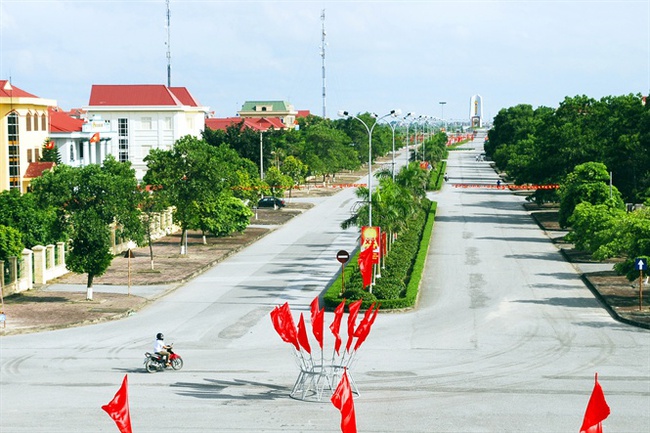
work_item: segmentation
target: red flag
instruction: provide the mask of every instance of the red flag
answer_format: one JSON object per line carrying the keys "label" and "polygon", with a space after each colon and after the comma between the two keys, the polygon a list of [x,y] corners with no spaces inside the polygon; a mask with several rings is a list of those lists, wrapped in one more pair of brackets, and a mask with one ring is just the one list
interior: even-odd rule
{"label": "red flag", "polygon": [[360,299],[349,305],[348,324],[347,330],[348,336],[346,346],[346,350],[349,352],[356,327],[355,325],[359,310],[361,306],[362,300]]}
{"label": "red flag", "polygon": [[584,417],[582,426],[579,433],[602,433],[602,427],[600,423],[607,418],[610,413],[610,409],[605,400],[604,394],[597,378],[597,372],[595,378],[595,385],[588,403]]}
{"label": "red flag", "polygon": [[323,347],[323,337],[324,319],[324,315],[325,309],[323,308],[319,310],[319,305],[318,296],[311,302],[311,317],[312,331],[314,336],[319,344],[322,351]]}
{"label": "red flag", "polygon": [[344,311],[345,305],[345,298],[337,307],[334,312],[335,316],[333,321],[330,326],[330,329],[335,338],[335,344],[334,348],[337,354],[339,354],[339,350],[342,342],[339,333],[340,329],[340,325]]}
{"label": "red flag", "polygon": [[300,345],[307,353],[311,353],[311,348],[308,340],[308,336],[306,330],[303,313],[300,313],[300,317],[298,326],[298,330],[297,337]]}
{"label": "red flag", "polygon": [[383,258],[387,253],[387,249],[388,245],[387,244],[387,233],[384,231],[382,231],[381,234],[381,244],[380,253]]}
{"label": "red flag", "polygon": [[283,306],[274,308],[270,314],[275,330],[279,334],[283,341],[293,344],[296,350],[300,350],[296,329],[290,310],[288,303],[285,303]]}
{"label": "red flag", "polygon": [[358,258],[358,263],[360,271],[362,276],[363,284],[364,288],[370,285],[372,280],[372,270],[373,248],[373,244],[366,249],[361,251]]}
{"label": "red flag", "polygon": [[53,140],[49,140],[45,146],[45,147],[47,150],[51,150],[55,148],[55,142]]}
{"label": "red flag", "polygon": [[366,311],[363,318],[361,322],[355,331],[354,336],[358,338],[354,348],[355,351],[360,347],[367,337],[373,324],[380,306],[378,304],[377,307],[372,313],[373,308],[375,304],[373,303]]}
{"label": "red flag", "polygon": [[342,433],[357,433],[356,420],[353,397],[346,368],[337,387],[331,398],[331,401],[336,408],[341,412],[341,429]]}
{"label": "red flag", "polygon": [[121,386],[113,398],[108,404],[101,407],[115,422],[118,428],[121,433],[132,433],[128,399],[128,382],[127,375],[125,375]]}
{"label": "red flag", "polygon": [[98,132],[96,133],[94,133],[89,140],[90,143],[95,143],[100,141],[100,136]]}

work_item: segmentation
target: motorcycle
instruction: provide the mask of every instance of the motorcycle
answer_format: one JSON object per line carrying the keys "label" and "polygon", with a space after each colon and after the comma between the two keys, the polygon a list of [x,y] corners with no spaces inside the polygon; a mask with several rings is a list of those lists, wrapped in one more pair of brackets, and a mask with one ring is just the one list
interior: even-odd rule
{"label": "motorcycle", "polygon": [[168,362],[169,366],[163,361],[163,357],[159,354],[147,352],[145,354],[144,365],[147,372],[152,373],[159,371],[162,371],[171,366],[172,369],[176,370],[180,370],[183,366],[183,360],[180,355],[179,355],[173,351],[173,345],[169,345],[167,352],[169,353]]}

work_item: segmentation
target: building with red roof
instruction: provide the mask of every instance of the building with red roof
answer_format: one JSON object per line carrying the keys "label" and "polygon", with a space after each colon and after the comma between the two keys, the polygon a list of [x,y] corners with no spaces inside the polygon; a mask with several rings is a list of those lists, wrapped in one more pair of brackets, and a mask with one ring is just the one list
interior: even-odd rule
{"label": "building with red roof", "polygon": [[27,191],[31,178],[25,176],[31,164],[38,162],[49,131],[49,108],[56,106],[56,101],[49,99],[44,99],[21,89],[7,80],[0,80],[0,191],[11,189],[17,189],[22,192]]}
{"label": "building with red roof", "polygon": [[201,105],[185,87],[170,87],[160,84],[136,84],[132,85],[92,85],[88,106],[83,108],[86,112],[88,121],[82,126],[82,131],[99,140],[94,142],[90,140],[84,143],[83,156],[91,163],[101,163],[107,154],[113,154],[118,161],[130,161],[138,179],[142,179],[146,170],[144,159],[152,149],[170,150],[175,142],[183,136],[190,135],[200,138],[205,127],[205,119],[208,108]]}

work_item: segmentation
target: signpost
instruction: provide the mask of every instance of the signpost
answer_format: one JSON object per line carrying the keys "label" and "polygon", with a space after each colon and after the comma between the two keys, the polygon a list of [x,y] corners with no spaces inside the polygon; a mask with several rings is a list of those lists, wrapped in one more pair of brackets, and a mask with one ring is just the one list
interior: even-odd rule
{"label": "signpost", "polygon": [[339,250],[336,255],[336,259],[341,263],[341,276],[342,286],[341,295],[345,292],[344,283],[344,267],[347,262],[349,259],[349,253],[345,250]]}
{"label": "signpost", "polygon": [[647,270],[648,264],[646,258],[636,258],[634,262],[635,264],[635,269],[639,270],[640,274],[639,281],[639,310],[642,310],[643,300],[643,270]]}

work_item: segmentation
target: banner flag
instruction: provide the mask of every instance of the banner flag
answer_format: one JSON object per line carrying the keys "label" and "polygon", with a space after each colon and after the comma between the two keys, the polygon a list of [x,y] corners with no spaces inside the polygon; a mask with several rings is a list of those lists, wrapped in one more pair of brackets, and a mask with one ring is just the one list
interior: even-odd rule
{"label": "banner flag", "polygon": [[603,391],[598,381],[598,375],[596,372],[595,377],[595,385],[588,403],[584,417],[582,426],[579,433],[602,433],[602,427],[601,422],[607,418],[610,413],[610,409],[606,402]]}
{"label": "banner flag", "polygon": [[297,334],[296,327],[294,323],[288,303],[286,303],[280,307],[276,307],[270,313],[273,324],[276,331],[279,334],[283,341],[293,344],[296,350],[300,350]]}
{"label": "banner flag", "polygon": [[128,375],[125,375],[121,386],[113,398],[108,404],[101,407],[115,421],[116,425],[121,433],[132,433],[128,397]]}
{"label": "banner flag", "polygon": [[314,336],[319,344],[321,351],[323,348],[323,338],[324,318],[325,308],[319,309],[319,301],[317,296],[311,303],[311,317],[312,331]]}
{"label": "banner flag", "polygon": [[361,322],[355,331],[354,336],[358,338],[355,344],[354,351],[356,351],[366,339],[370,332],[371,327],[376,317],[377,313],[379,309],[379,304],[373,313],[373,309],[376,303],[373,303],[366,311],[363,318]]}
{"label": "banner flag", "polygon": [[359,253],[358,260],[358,264],[362,277],[362,283],[364,288],[370,285],[372,281],[372,273],[373,267],[372,263],[373,253],[373,247],[372,245],[367,248]]}
{"label": "banner flag", "polygon": [[335,338],[335,344],[334,348],[338,356],[342,341],[339,333],[340,331],[340,326],[344,311],[345,305],[345,300],[344,298],[336,308],[334,312],[335,316],[333,321],[329,327],[331,331]]}
{"label": "banner flag", "polygon": [[347,369],[346,368],[336,389],[331,398],[331,401],[336,408],[341,412],[341,433],[357,433],[355,411],[354,406],[353,395],[347,373]]}
{"label": "banner flag", "polygon": [[347,322],[348,320],[347,327],[347,333],[348,337],[346,345],[346,351],[350,351],[351,344],[354,336],[354,332],[356,328],[356,321],[358,314],[360,308],[362,303],[362,298],[348,305],[349,311]]}
{"label": "banner flag", "polygon": [[307,353],[311,354],[311,348],[309,342],[304,319],[303,313],[301,311],[298,326],[298,334],[297,334],[300,345]]}

